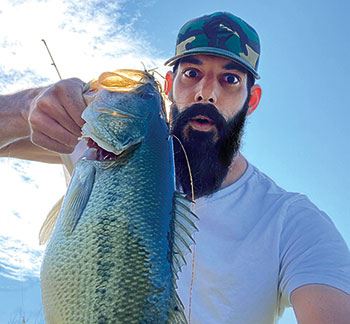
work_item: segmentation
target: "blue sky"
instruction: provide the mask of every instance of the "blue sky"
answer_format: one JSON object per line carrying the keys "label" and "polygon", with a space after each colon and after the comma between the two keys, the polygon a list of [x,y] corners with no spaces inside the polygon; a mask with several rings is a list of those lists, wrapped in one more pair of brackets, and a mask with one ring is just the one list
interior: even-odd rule
{"label": "blue sky", "polygon": [[[314,203],[331,217],[350,247],[350,174],[347,169],[350,164],[348,86],[350,45],[348,40],[350,3],[346,0],[325,1],[313,0],[304,1],[274,0],[169,1],[153,0],[145,2],[140,0],[108,1],[23,0],[19,1],[4,0],[0,9],[0,93],[7,93],[56,81],[57,77],[41,40],[45,37],[63,77],[81,77],[85,82],[105,71],[120,68],[143,68],[141,62],[148,68],[158,67],[163,74],[166,70],[161,63],[174,54],[174,44],[178,29],[188,20],[197,16],[215,11],[229,11],[247,20],[260,34],[262,50],[259,70],[263,92],[261,104],[249,119],[244,138],[243,152],[248,159],[285,189],[306,193]],[[42,249],[37,246],[37,233],[47,212],[64,191],[64,182],[61,167],[36,163],[20,162],[9,159],[0,159],[1,184],[0,251],[0,323],[8,323],[25,314],[28,323],[40,323],[40,289],[37,277]],[[281,319],[280,324],[296,324],[290,311]]]}

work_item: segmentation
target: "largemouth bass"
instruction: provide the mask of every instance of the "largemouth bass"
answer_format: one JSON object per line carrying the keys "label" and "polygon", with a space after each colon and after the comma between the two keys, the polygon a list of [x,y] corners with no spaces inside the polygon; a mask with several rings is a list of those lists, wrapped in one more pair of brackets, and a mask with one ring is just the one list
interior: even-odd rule
{"label": "largemouth bass", "polygon": [[82,137],[88,140],[89,151],[77,163],[64,200],[45,252],[41,272],[43,306],[47,324],[102,324],[106,323],[144,324],[187,323],[183,310],[183,306],[176,293],[176,276],[184,261],[183,255],[190,251],[195,218],[184,199],[175,192],[172,141],[168,133],[162,99],[156,80],[147,72],[131,70],[118,70],[112,73],[105,73],[87,86],[84,95],[89,105],[81,116],[86,122],[82,130]]}

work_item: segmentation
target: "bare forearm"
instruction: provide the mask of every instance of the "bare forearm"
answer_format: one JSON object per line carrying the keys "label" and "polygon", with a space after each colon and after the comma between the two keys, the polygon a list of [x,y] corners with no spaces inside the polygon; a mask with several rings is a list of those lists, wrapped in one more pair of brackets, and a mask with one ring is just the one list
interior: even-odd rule
{"label": "bare forearm", "polygon": [[0,157],[15,158],[42,162],[58,164],[63,163],[58,153],[52,151],[46,150],[32,143],[29,138],[23,138],[19,140],[15,141],[0,148]]}
{"label": "bare forearm", "polygon": [[34,98],[41,92],[43,88],[37,88],[35,89],[30,89],[19,92],[13,94],[5,95],[0,95],[0,149],[1,149],[13,142],[30,136],[30,128],[28,122],[28,117],[30,106]]}
{"label": "bare forearm", "polygon": [[81,128],[84,123],[81,117],[82,112],[86,106],[82,92],[85,83],[79,79],[73,78],[71,79],[63,80],[47,87],[26,90],[13,94],[0,96],[0,157],[10,157],[54,163],[60,163],[59,154],[67,154],[72,153],[76,145],[81,134]]}

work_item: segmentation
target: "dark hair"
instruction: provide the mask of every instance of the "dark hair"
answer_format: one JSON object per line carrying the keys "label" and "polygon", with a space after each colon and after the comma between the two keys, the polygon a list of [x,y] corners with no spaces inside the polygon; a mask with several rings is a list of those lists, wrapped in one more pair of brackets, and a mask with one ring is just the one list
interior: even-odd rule
{"label": "dark hair", "polygon": [[246,75],[247,73],[247,87],[249,94],[250,92],[251,87],[255,84],[255,78],[252,73],[247,70]]}
{"label": "dark hair", "polygon": [[[239,70],[247,75],[247,89],[249,94],[250,92],[251,87],[255,84],[255,78],[252,73],[247,70],[247,69],[240,65],[239,66]],[[173,73],[176,74],[179,64],[184,60],[188,60],[188,56],[187,58],[185,57],[186,58],[181,58],[177,60],[174,64],[173,69]],[[238,67],[238,64],[237,65]]]}

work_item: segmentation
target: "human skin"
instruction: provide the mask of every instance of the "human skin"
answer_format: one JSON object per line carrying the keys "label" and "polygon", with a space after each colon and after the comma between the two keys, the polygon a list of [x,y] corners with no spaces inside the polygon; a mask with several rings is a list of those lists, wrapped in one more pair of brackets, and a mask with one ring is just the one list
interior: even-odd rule
{"label": "human skin", "polygon": [[[0,96],[0,157],[8,156],[53,163],[62,163],[58,153],[69,153],[73,151],[82,122],[80,115],[86,106],[82,96],[83,81],[76,79],[67,79],[46,88],[25,90],[13,95]],[[170,95],[179,108],[180,112],[193,103],[206,102],[213,103],[226,119],[232,118],[243,105],[247,97],[246,76],[243,72],[233,69],[227,69],[227,65],[230,61],[220,57],[204,55],[195,55],[201,64],[186,62],[180,64],[176,73],[168,72],[165,92]],[[295,289],[291,295],[291,301],[299,324],[350,324],[350,296],[344,292],[329,286],[317,284],[310,284]],[[232,183],[243,174],[247,166],[245,159],[240,153],[232,162],[228,173],[222,185],[224,187]],[[252,113],[258,106],[261,95],[261,88],[255,84],[251,89],[248,114]],[[206,131],[205,126],[192,122],[192,127]],[[239,76],[240,82],[237,81],[231,74]],[[235,83],[229,85],[225,83]]]}
{"label": "human skin", "polygon": [[[196,55],[181,61],[175,73],[169,71],[166,77],[168,86],[166,91],[177,106],[180,113],[193,104],[198,103],[208,103],[213,104],[227,121],[231,119],[240,111],[248,97],[247,80],[247,74],[241,70],[239,66],[227,58],[210,55]],[[243,174],[247,167],[247,163],[242,154],[238,154],[233,160],[231,164],[227,175],[222,183],[221,188],[225,187],[231,184]],[[261,96],[261,88],[258,84],[251,86],[249,106],[247,114],[250,115],[258,106]],[[210,125],[191,121],[190,125],[193,129],[201,131],[211,131]]]}
{"label": "human skin", "polygon": [[0,96],[0,157],[16,157],[24,159],[53,163],[61,163],[59,153],[67,154],[73,152],[74,148],[78,141],[80,134],[80,130],[84,122],[81,117],[82,112],[86,106],[82,94],[82,89],[85,83],[77,78],[60,81],[50,86],[42,88],[24,90],[15,94]]}
{"label": "human skin", "polygon": [[[230,61],[226,59],[207,55],[195,55],[196,60],[180,63],[176,73],[168,72],[167,77],[167,86],[166,91],[177,105],[180,112],[196,102],[213,103],[226,120],[232,118],[241,108],[247,98],[246,74],[234,69],[228,69]],[[295,289],[291,294],[291,302],[299,324],[350,324],[350,296],[342,291],[330,286],[318,284],[309,284]],[[228,173],[221,187],[226,187],[239,178],[244,172],[247,166],[245,158],[240,153],[232,162]],[[251,114],[258,106],[261,96],[261,88],[255,84],[251,89],[251,96],[247,114]],[[197,130],[208,131],[208,126],[193,122],[190,126]],[[231,75],[235,74],[237,79]]]}

